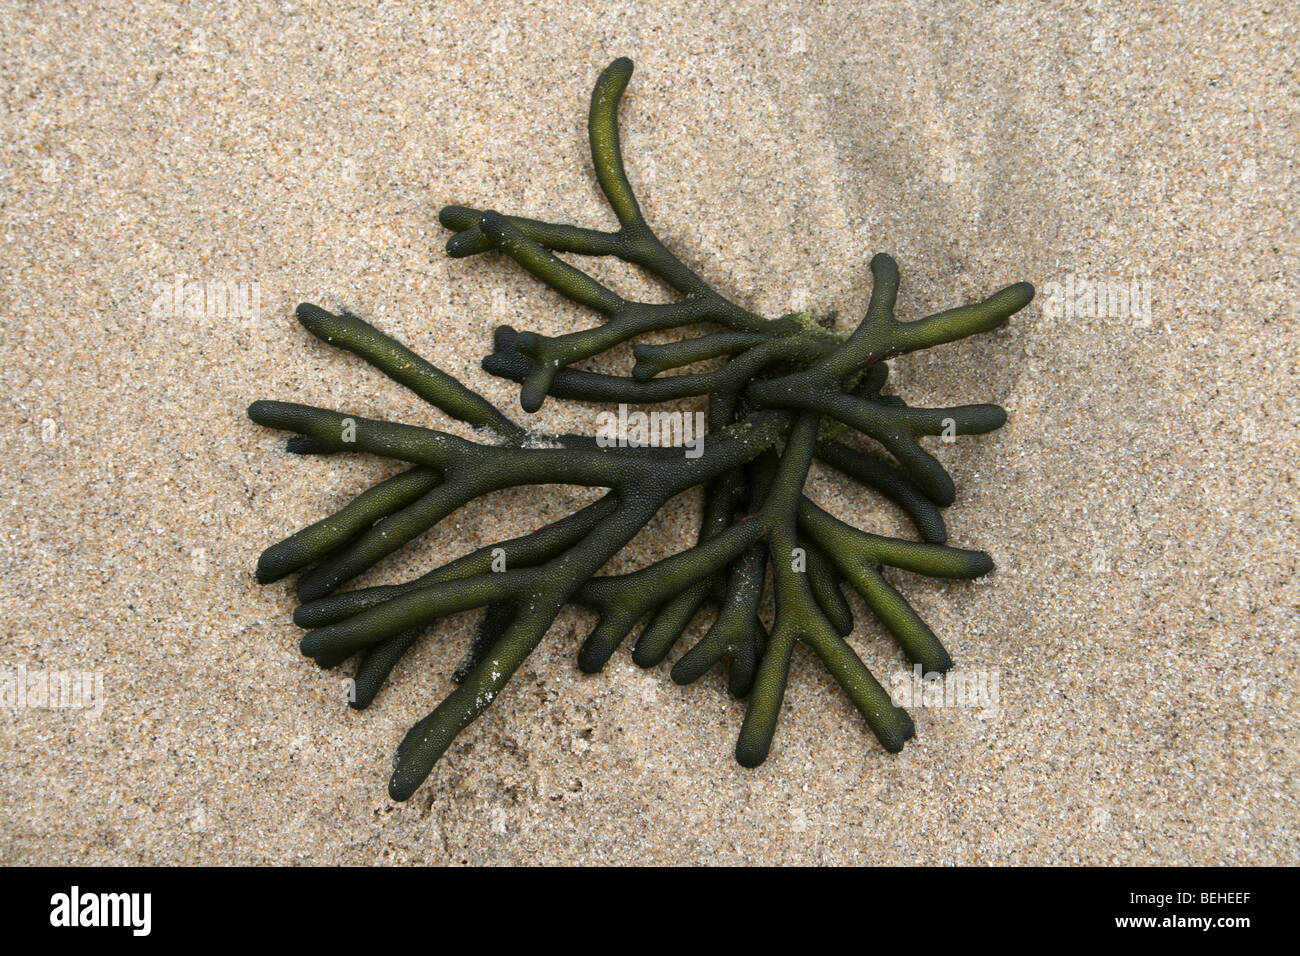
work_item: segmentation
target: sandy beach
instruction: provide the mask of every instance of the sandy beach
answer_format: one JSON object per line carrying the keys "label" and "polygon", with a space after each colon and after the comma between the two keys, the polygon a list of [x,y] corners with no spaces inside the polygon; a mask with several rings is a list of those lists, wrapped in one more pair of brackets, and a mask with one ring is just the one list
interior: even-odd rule
{"label": "sandy beach", "polygon": [[[1300,864],[1300,640],[1300,351],[1297,316],[1300,15],[1285,5],[1231,3],[577,2],[168,4],[119,0],[83,5],[3,1],[0,166],[0,488],[0,683],[76,681],[81,707],[7,693],[0,710],[0,863]],[[805,307],[851,330],[871,294],[870,257],[888,251],[902,270],[899,317],[917,318],[1027,279],[1040,295],[999,331],[894,361],[891,384],[914,405],[999,402],[1010,416],[1001,431],[930,446],[955,477],[959,498],[946,512],[951,544],[990,552],[998,570],[978,583],[897,575],[898,585],[984,692],[980,703],[912,706],[918,734],[898,756],[885,753],[816,658],[799,648],[771,758],[748,771],[732,755],[743,712],[718,672],[686,688],[620,650],[598,676],[574,665],[591,614],[572,609],[406,804],[385,793],[396,744],[447,692],[477,617],[446,619],[404,660],[369,710],[347,708],[343,670],[323,671],[299,653],[290,582],[259,586],[251,575],[260,550],[339,507],[396,465],[366,455],[296,456],[244,414],[250,400],[276,398],[442,428],[448,420],[356,358],[313,339],[292,317],[299,301],[354,311],[520,418],[518,387],[478,367],[501,323],[557,335],[594,322],[501,255],[448,260],[436,212],[449,202],[611,228],[586,143],[586,108],[595,77],[617,55],[636,61],[620,124],[630,177],[649,220],[675,252],[747,309],[774,316]],[[567,515],[590,494],[571,488],[502,491],[474,502],[364,577],[362,584],[403,581],[454,556]],[[914,536],[895,508],[820,467],[808,492],[836,514],[871,532]],[[612,566],[625,571],[694,543],[697,498],[674,500]],[[907,674],[907,660],[855,596],[853,645],[883,682]],[[550,432],[592,431],[596,407],[551,399],[529,423]],[[592,272],[630,294],[664,295],[634,268],[598,262]],[[626,372],[626,352],[591,367]],[[225,293],[189,306],[193,286]]]}

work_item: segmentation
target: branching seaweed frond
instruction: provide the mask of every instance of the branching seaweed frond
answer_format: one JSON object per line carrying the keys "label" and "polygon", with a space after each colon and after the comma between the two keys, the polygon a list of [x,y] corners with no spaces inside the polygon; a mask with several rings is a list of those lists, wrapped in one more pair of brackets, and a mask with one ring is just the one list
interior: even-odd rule
{"label": "branching seaweed frond", "polygon": [[[941,642],[884,575],[888,567],[946,578],[975,578],[993,568],[988,554],[949,547],[941,510],[956,498],[951,477],[921,441],[927,435],[984,433],[1000,427],[1006,415],[994,404],[918,409],[885,392],[890,358],[994,329],[1032,299],[1032,286],[1016,283],[979,302],[906,323],[894,315],[900,275],[893,259],[879,254],[871,261],[873,288],[865,317],[850,335],[835,334],[801,313],[765,318],[722,296],[662,244],[643,216],[623,166],[616,114],[633,65],[619,58],[603,72],[590,99],[589,133],[596,176],[620,226],[609,232],[454,205],[440,211],[453,258],[497,251],[564,296],[603,317],[599,325],[555,337],[501,326],[484,369],[520,384],[520,407],[534,413],[547,399],[647,404],[699,397],[707,401],[707,439],[700,455],[684,455],[681,448],[608,446],[595,435],[539,435],[512,419],[477,393],[354,315],[301,304],[296,317],[312,335],[357,355],[450,417],[474,426],[477,441],[442,431],[283,402],[255,401],[248,414],[258,424],[293,432],[287,450],[303,455],[361,451],[405,462],[410,468],[373,486],[338,511],[265,550],[257,566],[257,580],[267,583],[297,572],[302,652],[327,668],[356,657],[354,708],[369,706],[400,659],[435,622],[462,611],[483,610],[447,698],[410,730],[398,748],[389,792],[398,801],[410,797],[457,735],[492,703],[568,604],[590,607],[597,617],[577,656],[582,670],[596,673],[640,625],[631,656],[643,668],[665,662],[701,612],[713,614],[707,630],[671,666],[671,679],[687,685],[723,664],[731,694],[748,699],[735,755],[746,767],[762,763],[771,748],[795,645],[804,643],[831,673],[885,749],[899,751],[915,729],[845,639],[855,625],[843,588],[855,590],[911,660],[936,673],[953,665]],[[459,557],[405,583],[343,590],[344,586],[475,499],[498,489],[563,483],[606,489],[605,495],[553,524]],[[828,513],[804,493],[814,460],[834,468],[899,506],[922,539],[914,541],[863,532]],[[694,545],[628,574],[599,573],[676,494],[703,487],[702,514]],[[678,296],[666,304],[629,300],[560,256],[612,256],[642,268]],[[596,373],[573,366],[629,342],[636,362],[628,375]],[[665,344],[636,343],[646,333],[691,326],[696,334]],[[769,588],[775,613],[769,622],[761,611]]]}

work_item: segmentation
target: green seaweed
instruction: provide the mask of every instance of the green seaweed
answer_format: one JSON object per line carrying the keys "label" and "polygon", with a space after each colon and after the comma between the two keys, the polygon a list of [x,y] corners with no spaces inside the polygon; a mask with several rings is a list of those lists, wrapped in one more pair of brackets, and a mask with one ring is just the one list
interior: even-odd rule
{"label": "green seaweed", "polygon": [[[978,578],[994,566],[986,553],[949,547],[940,509],[954,502],[955,488],[944,467],[920,443],[923,435],[988,433],[1006,420],[995,404],[918,409],[885,392],[889,358],[996,328],[1033,298],[1028,283],[1013,284],[980,302],[904,323],[894,316],[899,269],[886,254],[871,260],[873,287],[865,317],[850,335],[834,334],[801,313],[764,318],[725,298],[666,248],[647,223],[625,175],[616,116],[633,64],[623,57],[602,72],[591,98],[589,132],[596,176],[620,226],[607,232],[453,205],[440,212],[452,258],[498,251],[566,297],[600,314],[600,325],[555,337],[501,327],[483,368],[520,384],[520,406],[533,413],[550,397],[588,402],[654,403],[697,397],[707,401],[708,430],[701,454],[690,458],[680,448],[604,447],[590,435],[539,435],[358,317],[302,304],[296,317],[314,336],[356,354],[448,415],[476,428],[476,442],[432,429],[282,402],[258,401],[247,412],[260,425],[294,432],[286,449],[299,455],[362,451],[410,463],[410,469],[371,487],[344,508],[263,552],[256,579],[267,583],[301,570],[295,621],[306,630],[300,650],[330,668],[356,656],[354,708],[368,707],[401,657],[435,621],[460,612],[484,609],[450,694],[410,730],[397,750],[389,792],[397,801],[409,798],[458,734],[489,706],[569,604],[585,606],[599,615],[578,654],[580,669],[594,674],[642,622],[631,656],[643,668],[664,662],[698,614],[713,610],[712,624],[671,668],[672,680],[687,684],[724,664],[731,693],[748,699],[735,757],[750,768],[764,761],[772,744],[795,644],[804,643],[830,671],[885,749],[896,753],[915,730],[845,639],[854,623],[842,586],[854,589],[916,664],[939,673],[952,666],[947,650],[884,575],[888,567],[944,578]],[[467,503],[494,490],[540,484],[573,484],[608,489],[604,496],[553,525],[464,555],[408,583],[343,590],[345,585]],[[837,519],[804,495],[813,460],[837,469],[896,504],[915,525],[920,541],[870,534]],[[675,494],[702,486],[703,514],[693,546],[630,574],[598,574]],[[668,304],[631,301],[559,257],[562,253],[617,257],[654,275],[678,296]],[[669,344],[636,344],[631,375],[598,374],[574,366],[646,333],[688,327],[697,334]],[[760,610],[769,587],[775,612],[769,623]],[[888,454],[868,451],[862,435]]]}

